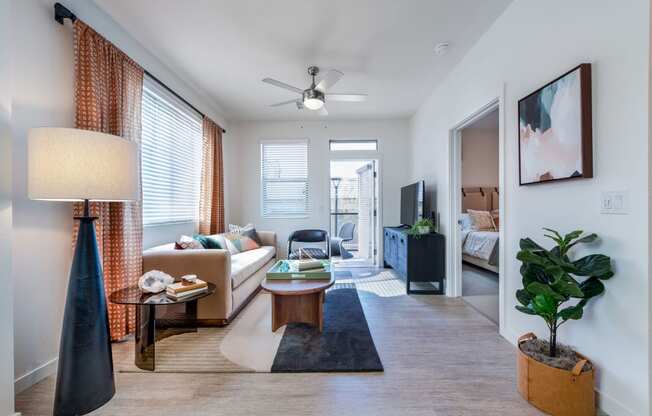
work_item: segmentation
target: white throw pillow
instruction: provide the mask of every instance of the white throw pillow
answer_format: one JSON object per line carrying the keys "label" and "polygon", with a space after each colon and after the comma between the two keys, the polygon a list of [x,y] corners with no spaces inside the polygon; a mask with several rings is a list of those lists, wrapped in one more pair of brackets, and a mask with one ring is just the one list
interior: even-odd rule
{"label": "white throw pillow", "polygon": [[183,250],[190,249],[204,249],[203,245],[197,240],[189,236],[183,235],[179,239],[179,240],[175,242],[175,249]]}
{"label": "white throw pillow", "polygon": [[228,232],[233,234],[237,234],[241,235],[247,231],[255,229],[253,222],[243,226],[241,226],[234,224],[229,224],[228,227]]}

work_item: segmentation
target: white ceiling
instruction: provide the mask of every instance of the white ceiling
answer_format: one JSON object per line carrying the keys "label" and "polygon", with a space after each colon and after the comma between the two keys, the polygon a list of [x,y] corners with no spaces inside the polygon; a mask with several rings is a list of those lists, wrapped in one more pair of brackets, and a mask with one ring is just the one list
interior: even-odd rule
{"label": "white ceiling", "polygon": [[[187,0],[94,0],[96,4],[108,13],[126,30],[178,74],[198,86],[221,106],[230,120],[291,120],[320,119],[317,114],[308,110],[298,111],[294,105],[270,109],[269,104],[294,98],[294,93],[260,82],[263,77],[272,77],[303,89],[308,87],[307,65],[317,65],[323,68],[336,68],[346,75],[330,92],[343,93],[367,93],[369,97],[366,103],[327,102],[328,119],[389,118],[407,117],[414,113],[422,102],[507,6],[512,0],[274,0]],[[448,54],[438,57],[434,52],[434,45],[446,41],[452,45]]]}

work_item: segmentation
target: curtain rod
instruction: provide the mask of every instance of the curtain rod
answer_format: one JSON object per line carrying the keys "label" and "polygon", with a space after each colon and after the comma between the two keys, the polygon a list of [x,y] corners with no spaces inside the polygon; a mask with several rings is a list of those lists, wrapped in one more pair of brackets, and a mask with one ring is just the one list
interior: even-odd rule
{"label": "curtain rod", "polygon": [[[73,13],[67,8],[58,2],[54,4],[54,20],[63,25],[65,19],[70,19],[73,23],[77,20],[77,16]],[[145,74],[154,80],[158,83],[168,91],[187,105],[194,111],[199,114],[202,118],[206,117],[204,113],[199,110],[189,102],[169,87],[150,72],[144,69]],[[220,127],[223,133],[227,133],[225,129]]]}

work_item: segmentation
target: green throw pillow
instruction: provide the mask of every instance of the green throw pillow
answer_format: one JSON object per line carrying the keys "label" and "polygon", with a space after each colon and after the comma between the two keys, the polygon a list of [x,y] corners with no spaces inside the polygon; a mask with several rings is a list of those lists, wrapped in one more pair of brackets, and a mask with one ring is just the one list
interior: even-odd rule
{"label": "green throw pillow", "polygon": [[199,234],[193,236],[194,239],[200,242],[205,249],[222,249],[222,248],[217,240],[208,236]]}

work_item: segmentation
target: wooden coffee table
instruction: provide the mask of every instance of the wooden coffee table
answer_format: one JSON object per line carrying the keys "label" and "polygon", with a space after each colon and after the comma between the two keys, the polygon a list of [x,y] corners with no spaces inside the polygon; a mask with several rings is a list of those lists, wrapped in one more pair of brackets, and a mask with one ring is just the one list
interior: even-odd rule
{"label": "wooden coffee table", "polygon": [[334,273],[331,273],[330,279],[318,280],[276,280],[266,279],[261,283],[262,288],[271,293],[272,297],[272,331],[276,331],[280,327],[289,323],[296,322],[306,323],[315,326],[321,332],[323,329],[323,307],[325,290],[333,285],[335,281]]}

